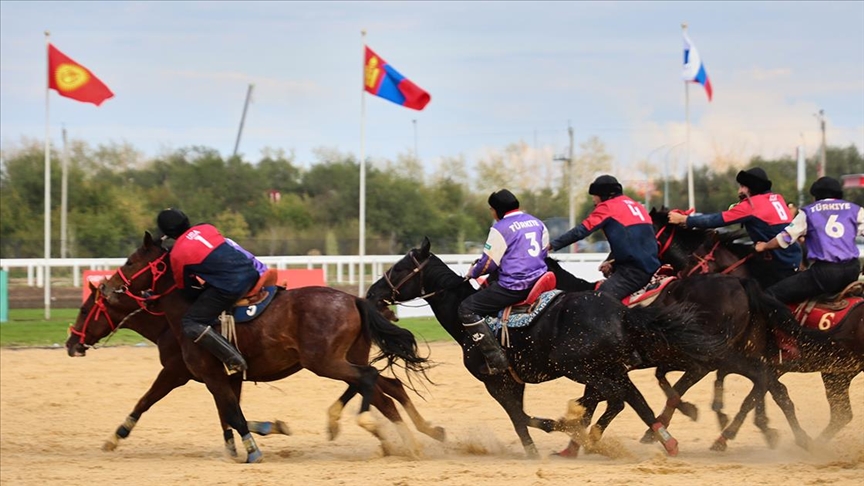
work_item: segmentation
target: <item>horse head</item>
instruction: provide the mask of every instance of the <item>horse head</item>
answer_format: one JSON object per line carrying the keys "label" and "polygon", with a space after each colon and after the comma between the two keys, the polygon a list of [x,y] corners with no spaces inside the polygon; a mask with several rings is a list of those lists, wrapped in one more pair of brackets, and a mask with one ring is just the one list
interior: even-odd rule
{"label": "horse head", "polygon": [[380,312],[388,306],[399,302],[409,301],[422,296],[425,292],[423,282],[424,278],[423,271],[429,261],[431,243],[425,236],[420,248],[412,249],[384,273],[383,277],[374,283],[367,291],[366,298],[375,304]]}
{"label": "horse head", "polygon": [[[171,270],[167,250],[161,246],[161,242],[156,241],[149,232],[145,232],[142,244],[110,278],[102,283],[100,289],[110,306],[117,309],[122,308],[131,312],[136,306],[145,309],[158,298],[172,291],[176,288]],[[130,299],[120,299],[124,295]]]}
{"label": "horse head", "polygon": [[88,348],[110,333],[116,327],[114,319],[108,314],[104,296],[99,289],[92,282],[88,281],[88,285],[90,289],[90,295],[82,304],[78,315],[74,324],[70,325],[68,338],[65,344],[70,357],[84,357]]}

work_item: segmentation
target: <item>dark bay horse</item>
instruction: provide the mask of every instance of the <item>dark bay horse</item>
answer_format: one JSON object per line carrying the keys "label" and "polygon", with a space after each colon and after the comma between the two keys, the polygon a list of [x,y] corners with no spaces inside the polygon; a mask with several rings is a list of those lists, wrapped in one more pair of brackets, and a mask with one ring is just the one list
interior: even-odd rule
{"label": "dark bay horse", "polygon": [[510,373],[487,375],[479,371],[485,358],[472,343],[456,313],[460,302],[475,292],[471,283],[456,274],[431,251],[429,240],[425,238],[420,248],[413,249],[368,289],[367,298],[381,307],[423,297],[430,305],[439,323],[463,348],[463,363],[475,378],[483,382],[488,392],[506,411],[527,454],[535,458],[539,453],[526,427],[532,426],[547,432],[566,429],[559,422],[528,416],[523,410],[524,383],[537,383],[565,377],[592,387],[605,397],[630,404],[645,423],[655,431],[669,454],[678,454],[677,441],[670,436],[627,375],[627,363],[632,352],[634,340],[644,340],[678,347],[694,361],[714,359],[722,344],[721,340],[707,336],[699,330],[700,324],[686,306],[666,309],[627,309],[620,301],[590,292],[564,293],[551,302],[530,327],[509,329],[510,346],[506,350],[511,366]]}
{"label": "dark bay horse", "polygon": [[[849,396],[850,383],[859,373],[864,372],[864,305],[858,305],[828,332],[802,330],[804,338],[799,332],[800,358],[778,362],[777,357],[780,351],[774,343],[768,348],[757,349],[779,374],[787,372],[821,372],[830,409],[830,422],[818,437],[827,441],[852,420],[852,412]],[[668,223],[668,211],[651,209],[650,214],[657,234],[661,261],[673,265],[681,274],[724,273],[746,277],[750,276],[746,259],[755,257],[751,249],[735,244],[732,237],[709,230],[687,229]],[[727,420],[722,411],[723,380],[725,373],[720,370],[715,386],[715,397],[713,406],[722,424]],[[764,405],[760,399],[756,408],[757,426],[766,421]],[[800,343],[801,339],[818,342],[822,341],[822,345],[817,346],[811,343]],[[829,337],[830,341],[825,343],[823,337]]]}
{"label": "dark bay horse", "polygon": [[[408,373],[423,376],[431,363],[417,354],[417,343],[410,331],[397,327],[385,318],[367,300],[327,287],[307,287],[277,293],[266,312],[249,325],[237,325],[237,346],[249,364],[245,379],[252,381],[273,381],[289,376],[304,368],[320,376],[345,381],[350,386],[345,396],[362,395],[358,424],[381,440],[386,452],[389,447],[368,407],[372,404],[396,425],[412,454],[416,454],[417,449],[410,432],[401,420],[391,399],[377,386],[379,371],[369,362],[370,344],[375,343],[381,351],[371,362],[383,361],[386,369],[398,365]],[[151,312],[163,313],[180,348],[184,363],[194,377],[204,382],[216,402],[220,417],[242,436],[247,453],[247,462],[259,462],[263,457],[250,432],[239,403],[239,394],[243,378],[238,374],[228,376],[218,359],[183,336],[180,320],[191,303],[185,292],[176,290],[167,251],[147,232],[141,245],[115,274],[100,286],[108,311],[126,316],[141,308]]]}
{"label": "dark bay horse", "polygon": [[[136,404],[133,410],[103,445],[103,450],[110,451],[116,449],[121,439],[127,438],[142,415],[174,389],[184,385],[191,380],[199,381],[188,368],[183,360],[179,342],[171,331],[170,325],[163,314],[155,314],[140,308],[131,314],[123,315],[121,311],[110,309],[106,306],[105,298],[98,289],[91,284],[91,293],[82,305],[75,323],[71,326],[66,348],[70,356],[85,356],[87,348],[95,344],[121,327],[135,332],[157,345],[162,369],[149,389]],[[399,380],[391,377],[379,375],[376,385],[385,394],[397,400],[403,407],[419,431],[440,441],[445,439],[444,428],[431,426],[419,413]],[[339,418],[344,407],[357,391],[356,387],[351,387],[328,410],[328,431],[330,440],[334,440],[339,432]],[[289,427],[282,421],[269,422],[247,421],[250,431],[259,435],[267,435],[275,433],[290,435]],[[227,453],[233,457],[237,457],[232,428],[220,417]]]}
{"label": "dark bay horse", "polygon": [[[799,445],[808,448],[810,439],[797,420],[793,404],[784,385],[778,381],[773,371],[762,359],[762,355],[751,350],[765,348],[775,310],[780,304],[764,295],[755,283],[732,276],[713,274],[694,277],[687,280],[675,280],[665,286],[650,307],[664,307],[685,302],[695,305],[704,317],[703,331],[722,339],[727,352],[707,366],[705,362],[692,362],[672,348],[664,350],[637,342],[637,349],[643,357],[642,368],[658,367],[655,374],[668,399],[666,406],[660,418],[667,426],[676,407],[695,420],[695,407],[681,401],[681,396],[714,369],[721,369],[744,376],[753,382],[752,391],[732,422],[724,426],[721,435],[712,446],[712,450],[725,450],[727,441],[734,439],[748,412],[758,404],[757,398],[770,391],[787,418]],[[579,290],[590,284],[564,270],[553,258],[546,258],[547,267],[556,275],[557,287],[563,290]],[[609,402],[607,410],[592,429],[589,438],[596,440],[624,405]],[[589,426],[592,414],[601,398],[592,390],[586,390],[586,395],[579,400],[588,413],[583,416],[582,425]],[[777,442],[777,431],[768,428],[767,422],[759,425],[772,448]],[[671,371],[684,371],[684,375],[672,387],[664,376]],[[572,442],[562,454],[571,455],[578,450],[578,444]],[[649,442],[653,435],[646,432],[642,442]]]}

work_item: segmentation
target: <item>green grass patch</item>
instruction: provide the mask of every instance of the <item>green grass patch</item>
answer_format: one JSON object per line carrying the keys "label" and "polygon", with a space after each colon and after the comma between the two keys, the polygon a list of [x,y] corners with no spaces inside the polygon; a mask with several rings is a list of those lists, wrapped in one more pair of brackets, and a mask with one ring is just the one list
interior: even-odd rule
{"label": "green grass patch", "polygon": [[[67,339],[69,326],[75,322],[79,309],[51,309],[51,319],[45,320],[44,315],[44,309],[10,309],[8,322],[0,323],[0,347],[52,347],[57,345],[62,347]],[[150,342],[133,331],[121,329],[108,341],[107,345],[130,345]]]}
{"label": "green grass patch", "polygon": [[[69,326],[75,322],[80,309],[51,309],[51,319],[44,320],[44,309],[10,309],[9,322],[0,323],[0,347],[51,347],[56,344],[62,347],[67,339]],[[450,340],[449,334],[442,328],[434,317],[422,317],[418,318],[404,318],[396,324],[413,332],[417,338],[418,342]],[[131,330],[121,329],[104,345],[131,345],[150,342]]]}

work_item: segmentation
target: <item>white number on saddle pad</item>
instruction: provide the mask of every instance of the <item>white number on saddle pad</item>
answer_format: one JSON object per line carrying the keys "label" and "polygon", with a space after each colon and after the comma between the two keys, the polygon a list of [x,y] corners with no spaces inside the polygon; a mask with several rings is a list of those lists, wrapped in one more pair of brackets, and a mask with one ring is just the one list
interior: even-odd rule
{"label": "white number on saddle pad", "polygon": [[829,237],[836,238],[842,238],[845,233],[845,228],[842,223],[837,221],[838,215],[833,213],[829,218],[825,226],[825,232]]}
{"label": "white number on saddle pad", "polygon": [[788,214],[786,211],[786,207],[778,201],[772,201],[771,203],[777,212],[777,213],[781,220],[786,221],[788,218]]}
{"label": "white number on saddle pad", "polygon": [[537,233],[533,232],[529,233],[525,233],[525,237],[530,240],[530,246],[528,250],[528,254],[533,257],[537,257],[540,253],[541,250],[539,242],[537,240]]}
{"label": "white number on saddle pad", "polygon": [[251,317],[255,315],[257,311],[257,305],[251,305],[247,307],[246,314]]}

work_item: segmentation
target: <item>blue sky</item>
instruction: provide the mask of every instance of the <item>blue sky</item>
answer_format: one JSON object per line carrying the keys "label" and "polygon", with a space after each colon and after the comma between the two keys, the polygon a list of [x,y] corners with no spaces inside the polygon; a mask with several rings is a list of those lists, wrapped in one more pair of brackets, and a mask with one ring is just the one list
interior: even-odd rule
{"label": "blue sky", "polygon": [[574,126],[577,144],[596,134],[615,158],[614,173],[630,177],[641,159],[657,165],[670,148],[684,140],[684,88],[680,77],[682,57],[681,22],[686,21],[715,89],[710,105],[699,85],[690,86],[691,147],[694,164],[720,159],[739,163],[755,153],[769,157],[792,153],[801,142],[811,154],[819,145],[818,121],[812,116],[821,108],[826,111],[829,144],[864,146],[864,2],[529,2],[71,2],[4,2],[0,3],[0,140],[4,149],[20,143],[22,136],[41,139],[45,132],[45,50],[43,30],[51,30],[53,45],[98,75],[117,94],[99,108],[50,94],[52,139],[59,141],[62,122],[72,138],[83,139],[94,145],[126,141],[150,155],[186,146],[205,145],[229,155],[233,148],[248,83],[256,84],[239,151],[256,161],[265,146],[293,151],[302,165],[315,161],[314,149],[322,147],[358,154],[360,149],[361,28],[368,30],[367,44],[399,71],[433,95],[429,106],[419,113],[367,95],[366,99],[366,155],[376,161],[413,151],[415,119],[418,151],[428,173],[445,157],[464,155],[469,162],[522,140],[540,157],[566,151],[568,121]]}

